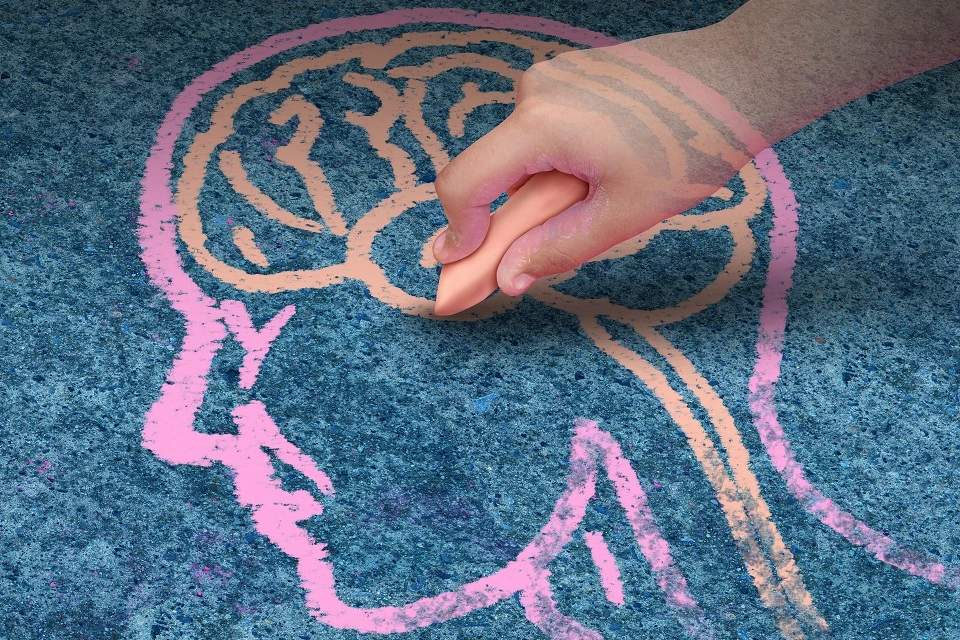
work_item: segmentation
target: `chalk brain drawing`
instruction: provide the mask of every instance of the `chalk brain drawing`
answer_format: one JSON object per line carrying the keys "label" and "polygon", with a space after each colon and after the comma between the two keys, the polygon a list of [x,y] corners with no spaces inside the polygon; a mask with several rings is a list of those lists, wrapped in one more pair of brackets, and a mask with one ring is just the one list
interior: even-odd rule
{"label": "chalk brain drawing", "polygon": [[[750,580],[783,637],[800,638],[829,629],[771,515],[737,425],[723,396],[662,329],[716,305],[754,268],[758,238],[751,224],[768,214],[770,254],[760,310],[756,364],[746,393],[762,444],[789,489],[811,515],[881,560],[937,583],[958,587],[958,574],[922,552],[909,550],[845,512],[808,480],[778,422],[774,398],[795,250],[797,204],[772,150],[766,150],[704,204],[606,252],[579,271],[539,281],[523,300],[497,295],[453,322],[430,315],[438,274],[429,247],[444,223],[432,178],[458,152],[509,113],[514,85],[526,67],[577,47],[615,44],[608,36],[536,18],[441,10],[401,10],[373,16],[329,21],[276,37],[235,55],[198,78],[179,95],[162,125],[146,167],[139,232],[148,273],[186,322],[182,347],[144,424],[143,444],[166,463],[229,467],[238,503],[249,511],[258,532],[295,561],[308,609],[320,624],[363,632],[400,633],[457,620],[513,597],[533,626],[550,638],[601,638],[603,634],[564,612],[565,595],[555,588],[559,558],[571,543],[586,545],[606,604],[622,608],[630,577],[603,531],[590,529],[588,505],[600,506],[603,483],[623,516],[615,538],[626,538],[680,635],[716,638],[715,626],[668,542],[620,435],[600,426],[596,413],[613,423],[674,423],[700,468]],[[714,261],[691,265],[686,289],[638,300],[628,286],[607,293],[580,281],[591,266],[625,264],[657,254],[665,237],[719,242]],[[442,582],[428,586],[420,576],[397,589],[366,587],[367,573],[389,585],[388,566],[406,562],[371,546],[377,535],[393,530],[416,547],[444,546],[438,557],[473,557],[460,577],[435,570]],[[716,95],[676,115],[699,135],[749,135],[749,127]],[[695,81],[655,59],[638,62],[636,73],[689,89]],[[477,489],[528,509],[512,526],[499,510],[470,502]],[[530,319],[542,317],[567,330],[566,343],[530,331]],[[511,465],[479,475],[485,449],[501,449]],[[541,454],[521,457],[518,447],[537,432]],[[559,374],[594,387],[580,396],[566,390]],[[557,370],[532,381],[522,372],[535,368]],[[226,413],[221,421],[204,418],[218,402]],[[420,484],[396,480],[413,472]],[[218,379],[222,361],[236,362]]]}

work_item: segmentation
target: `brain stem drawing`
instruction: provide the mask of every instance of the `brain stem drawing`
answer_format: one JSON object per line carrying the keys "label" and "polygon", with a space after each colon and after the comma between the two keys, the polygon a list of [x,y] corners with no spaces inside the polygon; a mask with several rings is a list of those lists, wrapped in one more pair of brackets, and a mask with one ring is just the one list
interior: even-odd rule
{"label": "brain stem drawing", "polygon": [[[232,408],[237,433],[202,433],[195,426],[214,358],[229,339],[245,352],[236,385],[251,390],[275,341],[297,311],[291,303],[257,328],[243,301],[216,298],[204,292],[184,268],[182,245],[206,274],[242,292],[266,296],[360,281],[378,302],[428,323],[446,321],[431,315],[433,301],[397,287],[373,257],[374,239],[399,215],[436,198],[432,183],[418,181],[414,156],[391,136],[402,126],[439,171],[450,158],[423,109],[431,82],[453,69],[477,69],[516,82],[523,70],[505,61],[468,50],[468,45],[493,41],[528,51],[533,62],[548,59],[573,47],[518,33],[506,27],[591,46],[616,42],[598,34],[538,19],[447,10],[406,10],[357,19],[336,20],[278,36],[232,57],[198,79],[177,98],[159,133],[144,174],[140,239],[149,275],[185,320],[185,336],[157,401],[145,415],[143,445],[167,463],[206,466],[219,462],[234,471],[237,503],[249,510],[257,531],[295,561],[310,613],[322,624],[365,632],[398,633],[452,620],[515,596],[529,621],[550,638],[602,638],[600,634],[561,612],[552,593],[548,566],[578,534],[589,549],[608,602],[624,606],[623,581],[615,559],[600,531],[584,531],[582,523],[599,478],[609,479],[640,552],[678,623],[691,638],[714,638],[715,632],[662,537],[642,486],[616,439],[588,418],[577,419],[570,444],[566,484],[546,522],[513,560],[494,572],[452,590],[394,606],[359,608],[339,598],[329,548],[300,525],[324,510],[311,491],[283,489],[268,452],[312,481],[318,494],[332,496],[337,488],[316,462],[285,437],[263,402],[255,399]],[[659,232],[724,230],[733,248],[728,262],[706,287],[669,309],[637,310],[602,299],[579,299],[556,288],[575,273],[544,279],[528,292],[533,299],[574,316],[595,347],[642,382],[683,432],[722,509],[734,541],[761,600],[784,638],[801,638],[829,630],[771,516],[738,429],[718,392],[658,327],[684,319],[720,301],[751,267],[757,242],[748,222],[760,213],[769,191],[786,195],[773,203],[772,257],[758,347],[760,353],[750,395],[761,439],[790,489],[807,510],[856,545],[866,547],[880,559],[939,583],[957,587],[957,576],[932,559],[905,549],[841,511],[805,479],[778,424],[772,397],[786,312],[797,208],[771,150],[740,170],[741,197],[725,187],[712,196],[719,210],[677,216],[594,259],[600,262],[641,252]],[[310,154],[329,117],[322,100],[294,91],[303,76],[350,62],[360,69],[343,73],[342,82],[373,95],[379,105],[371,115],[348,110],[345,122],[364,131],[374,152],[393,172],[393,189],[354,222],[338,205],[323,169]],[[230,227],[230,252],[215,249],[201,194],[214,173],[265,220],[310,239],[339,239],[346,244],[343,261],[322,267],[289,269],[273,262],[255,227],[237,222]],[[363,29],[391,28],[414,23],[454,23],[466,30],[416,30],[382,42],[364,42],[289,61],[224,95],[211,110],[208,125],[188,141],[179,179],[172,181],[174,145],[202,97],[235,73],[302,44]],[[271,162],[300,176],[311,211],[294,212],[250,177],[253,160],[238,149],[236,117],[242,109],[275,96],[266,118],[271,125],[292,127],[293,134],[273,147]],[[629,327],[660,355],[709,416],[715,436],[708,431],[665,372],[614,338],[600,322],[600,317]],[[443,124],[453,137],[463,137],[469,116],[484,105],[512,103],[512,91],[483,91],[478,83],[466,82]],[[677,115],[703,136],[724,128],[742,139],[748,127],[718,100]],[[497,294],[475,309],[466,321],[493,317],[511,310],[520,300]],[[411,50],[442,46],[444,52],[419,65],[390,64]],[[653,58],[641,70],[650,77],[670,81],[669,68]],[[429,238],[422,247],[421,268],[433,270]]]}

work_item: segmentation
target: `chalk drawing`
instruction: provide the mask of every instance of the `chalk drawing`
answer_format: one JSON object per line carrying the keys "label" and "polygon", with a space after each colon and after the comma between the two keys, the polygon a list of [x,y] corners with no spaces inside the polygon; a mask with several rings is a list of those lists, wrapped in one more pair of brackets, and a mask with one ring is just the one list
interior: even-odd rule
{"label": "chalk drawing", "polygon": [[590,550],[592,558],[600,573],[601,581],[607,599],[618,606],[622,606],[625,602],[621,575],[617,566],[615,558],[604,540],[602,532],[598,531],[584,532],[584,541]]}
{"label": "chalk drawing", "polygon": [[[390,137],[391,127],[403,125],[439,170],[450,156],[422,114],[429,83],[451,69],[483,69],[515,82],[522,72],[501,60],[468,52],[443,54],[420,66],[386,66],[411,48],[499,41],[528,50],[534,62],[548,59],[572,47],[516,32],[534,33],[591,47],[617,44],[605,35],[538,18],[443,9],[414,9],[329,21],[277,36],[234,55],[194,80],[175,100],[158,133],[144,173],[139,237],[148,275],[185,319],[185,336],[159,397],[146,415],[142,444],[170,464],[225,464],[234,470],[237,502],[249,510],[258,532],[296,561],[308,608],[322,624],[365,632],[398,633],[452,620],[516,595],[529,621],[551,638],[602,638],[559,610],[550,586],[548,567],[580,527],[601,469],[611,482],[638,545],[678,623],[694,638],[716,637],[708,616],[699,606],[656,523],[638,478],[614,437],[586,418],[577,421],[571,443],[568,481],[548,521],[517,557],[496,572],[447,592],[400,605],[369,608],[351,607],[338,596],[328,549],[298,524],[324,510],[310,492],[283,490],[266,449],[310,479],[324,496],[336,491],[328,475],[283,435],[264,404],[256,400],[233,408],[237,434],[197,432],[194,421],[207,389],[213,359],[231,335],[245,351],[238,386],[254,388],[262,362],[297,308],[290,304],[257,329],[242,301],[212,298],[191,278],[177,249],[180,239],[202,270],[239,290],[267,295],[358,281],[381,303],[428,322],[451,321],[431,316],[433,302],[396,287],[372,257],[373,241],[393,218],[437,196],[431,183],[418,184],[412,156]],[[717,211],[675,217],[595,258],[604,261],[639,252],[664,230],[726,230],[734,247],[730,260],[712,282],[685,301],[666,309],[636,310],[602,299],[585,300],[556,290],[574,272],[540,280],[527,293],[534,299],[574,315],[599,349],[637,377],[653,393],[684,434],[720,504],[747,571],[783,637],[793,639],[830,629],[813,602],[790,550],[777,529],[730,411],[702,373],[656,328],[694,315],[721,300],[750,269],[757,243],[748,222],[759,213],[769,191],[772,205],[771,260],[760,319],[758,358],[749,390],[753,418],[769,457],[803,507],[856,545],[864,546],[884,561],[940,584],[960,587],[958,575],[924,553],[905,549],[844,512],[807,480],[777,419],[773,391],[778,375],[795,252],[797,205],[777,159],[758,133],[715,92],[656,58],[638,51],[626,55],[631,82],[642,89],[652,109],[608,91],[601,82],[592,87],[602,98],[638,111],[658,136],[669,137],[661,114],[679,118],[694,134],[684,143],[694,150],[720,149],[730,164],[738,163],[744,193],[739,201]],[[319,220],[285,209],[248,177],[241,153],[223,147],[236,133],[233,118],[247,104],[290,89],[298,76],[353,60],[370,73],[350,71],[342,80],[372,92],[381,104],[373,114],[347,112],[346,121],[366,131],[372,150],[393,169],[394,189],[351,226],[338,208],[321,166],[310,158],[310,150],[324,126],[323,106],[295,93],[268,115],[274,125],[297,121],[293,137],[275,148],[275,160],[301,176]],[[272,270],[270,252],[257,243],[255,230],[237,224],[232,237],[242,261],[232,265],[209,247],[200,195],[212,167],[263,217],[306,234],[344,237],[347,251],[343,262],[316,269]],[[241,71],[301,45],[339,35],[417,24],[459,24],[467,30],[414,31],[383,43],[365,42],[279,64],[266,78],[240,86],[221,98],[188,146],[177,183],[173,183],[174,147],[203,97]],[[659,353],[703,408],[718,437],[711,436],[664,372],[613,338],[597,320],[603,317],[630,327]],[[600,532],[583,532],[607,599],[618,606],[624,602],[622,577]],[[482,105],[511,103],[510,92],[485,91],[468,81],[445,123],[454,137],[462,137],[468,115]],[[520,300],[497,294],[473,310],[470,319],[489,318],[513,308]],[[667,160],[679,176],[686,172],[684,154],[671,154]],[[404,79],[403,90],[376,78],[372,71],[384,69],[391,78]],[[421,268],[432,268],[431,239],[422,248]],[[712,197],[728,203],[735,194],[725,187]],[[746,153],[758,155],[755,163],[743,165]],[[624,67],[616,64],[609,73],[623,75]]]}

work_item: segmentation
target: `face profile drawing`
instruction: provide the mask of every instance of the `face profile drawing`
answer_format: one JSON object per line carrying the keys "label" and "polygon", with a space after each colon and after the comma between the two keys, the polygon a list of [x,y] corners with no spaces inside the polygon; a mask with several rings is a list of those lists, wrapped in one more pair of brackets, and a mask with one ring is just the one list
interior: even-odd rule
{"label": "face profile drawing", "polygon": [[[689,286],[654,306],[621,291],[596,291],[574,272],[538,281],[524,299],[495,295],[465,315],[448,320],[431,315],[437,267],[429,247],[444,223],[431,179],[460,150],[509,110],[523,68],[579,46],[599,46],[616,42],[601,35],[554,22],[455,10],[408,10],[328,22],[281,35],[233,56],[196,80],[177,98],[159,132],[144,177],[140,226],[144,261],[151,279],[185,319],[184,339],[159,396],[145,418],[143,445],[167,463],[229,466],[233,473],[237,503],[249,510],[257,531],[295,561],[308,608],[319,622],[338,628],[392,634],[450,621],[515,596],[528,620],[550,638],[602,638],[602,633],[563,613],[551,583],[551,564],[573,539],[582,539],[598,573],[608,603],[624,605],[624,576],[602,532],[586,528],[587,507],[608,480],[625,527],[663,600],[690,638],[716,637],[711,621],[676,561],[620,439],[588,416],[608,405],[628,408],[640,395],[653,406],[646,415],[677,424],[716,498],[734,543],[761,598],[785,638],[804,637],[804,632],[828,629],[765,503],[747,451],[723,397],[663,330],[720,302],[752,270],[758,235],[750,225],[772,207],[768,282],[750,391],[756,426],[778,471],[808,510],[853,542],[891,564],[946,584],[957,579],[936,561],[903,548],[846,514],[807,481],[779,427],[772,398],[795,248],[796,203],[771,151],[744,167],[732,183],[689,212],[609,250],[580,270],[655,255],[659,237],[720,237],[727,251],[712,265],[694,265]],[[527,498],[534,517],[521,546],[483,542],[501,535],[486,530],[460,536],[482,552],[472,575],[413,597],[377,602],[376,596],[344,596],[338,558],[350,558],[349,530],[411,525],[408,515],[451,482],[485,483],[487,493],[537,494]],[[540,430],[545,449],[563,442],[568,455],[562,460],[527,454],[508,473],[491,472],[482,480],[461,475],[464,460],[472,470],[492,443],[511,448],[532,420],[545,423],[568,416],[568,423]],[[366,456],[374,473],[396,478],[410,471],[404,464],[429,477],[416,492],[384,485],[376,496],[351,494],[351,476],[339,467],[337,455]],[[209,429],[199,425],[221,359],[235,361],[229,428]],[[747,125],[719,99],[677,115],[704,135],[725,126],[741,136]],[[565,352],[527,326],[537,310],[570,328],[576,346]],[[430,355],[455,350],[471,376],[439,368]],[[641,69],[682,88],[679,73],[653,58]],[[556,367],[557,378],[526,382],[520,367]],[[572,399],[562,379],[585,380],[597,392]],[[307,485],[293,488],[278,477],[278,467],[291,468]],[[456,500],[457,517],[476,527],[474,506]],[[604,370],[622,371],[629,384],[611,385]],[[354,531],[357,555],[370,552],[362,531]],[[439,424],[444,442],[423,435]],[[536,478],[551,477],[549,485],[531,487]],[[483,524],[511,530],[496,518]]]}

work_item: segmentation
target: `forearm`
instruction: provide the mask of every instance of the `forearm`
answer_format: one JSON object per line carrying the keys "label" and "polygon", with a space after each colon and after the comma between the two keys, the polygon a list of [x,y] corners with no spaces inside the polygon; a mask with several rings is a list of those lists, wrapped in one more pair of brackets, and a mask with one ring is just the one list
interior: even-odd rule
{"label": "forearm", "polygon": [[836,107],[921,72],[960,59],[960,4],[955,0],[927,0],[919,3],[908,0],[813,0],[802,2],[787,0],[751,0],[725,20],[704,29],[656,36],[636,41],[636,45],[683,69],[723,95],[771,143],[781,140]]}

